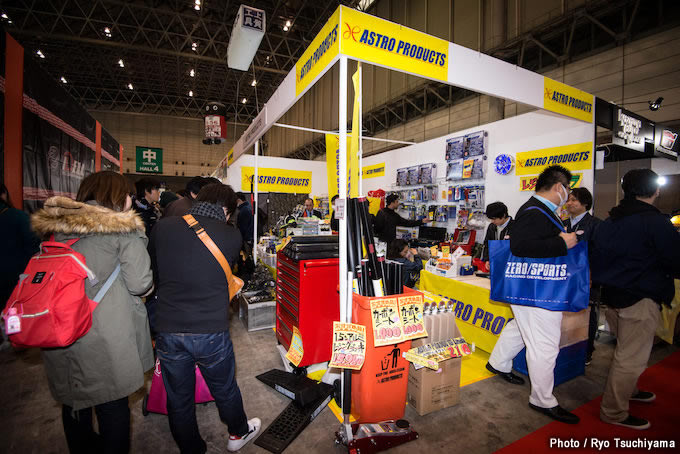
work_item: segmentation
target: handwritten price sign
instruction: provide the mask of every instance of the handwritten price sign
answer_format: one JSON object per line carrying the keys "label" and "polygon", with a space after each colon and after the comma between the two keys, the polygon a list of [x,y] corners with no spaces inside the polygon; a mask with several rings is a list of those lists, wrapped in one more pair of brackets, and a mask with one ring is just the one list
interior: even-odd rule
{"label": "handwritten price sign", "polygon": [[398,297],[398,307],[404,334],[404,340],[410,340],[428,336],[423,321],[423,295],[414,295],[412,296],[404,296]]}
{"label": "handwritten price sign", "polygon": [[328,367],[334,367],[346,369],[360,370],[364,363],[366,348],[366,328],[362,325],[347,323],[333,322],[333,338],[332,357]]}
{"label": "handwritten price sign", "polygon": [[296,367],[301,363],[304,353],[302,341],[301,334],[298,328],[294,326],[293,329],[293,334],[290,345],[289,349],[285,357]]}
{"label": "handwritten price sign", "polygon": [[374,337],[374,346],[392,345],[403,341],[404,337],[403,328],[399,314],[397,297],[392,298],[383,298],[379,300],[372,300],[370,304]]}

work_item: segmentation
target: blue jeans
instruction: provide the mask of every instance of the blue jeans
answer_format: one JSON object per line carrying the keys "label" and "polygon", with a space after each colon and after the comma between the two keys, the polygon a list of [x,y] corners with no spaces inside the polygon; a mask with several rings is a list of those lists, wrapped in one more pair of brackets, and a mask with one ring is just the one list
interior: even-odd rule
{"label": "blue jeans", "polygon": [[160,360],[162,375],[168,398],[167,403],[170,428],[173,436],[182,454],[205,453],[207,448],[199,432],[196,418],[194,397],[195,389],[195,379],[194,364],[198,365],[208,387],[215,400],[221,420],[226,424],[231,435],[241,436],[247,433],[249,429],[243,406],[242,397],[235,378],[235,360],[232,343],[228,331],[209,334],[159,333],[156,342],[157,354]]}

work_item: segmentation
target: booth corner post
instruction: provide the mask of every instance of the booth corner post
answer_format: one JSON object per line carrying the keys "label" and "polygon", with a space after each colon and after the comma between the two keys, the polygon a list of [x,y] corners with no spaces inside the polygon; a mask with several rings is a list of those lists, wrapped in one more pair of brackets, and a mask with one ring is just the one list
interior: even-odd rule
{"label": "booth corner post", "polygon": [[[341,202],[347,207],[347,94],[347,57],[341,56],[339,60],[339,148],[338,152],[339,168],[339,185]],[[341,320],[346,323],[351,323],[351,295],[348,291],[348,270],[347,261],[348,257],[347,242],[347,226],[346,215],[339,220],[339,296]],[[349,410],[351,405],[351,388],[350,384],[351,376],[350,370],[344,369],[341,377],[343,424],[348,440],[353,439]]]}
{"label": "booth corner post", "polygon": [[253,232],[253,261],[256,266],[257,264],[257,250],[258,238],[257,234],[258,230],[258,222],[257,209],[256,205],[258,198],[258,192],[259,188],[258,184],[259,176],[258,160],[259,150],[259,140],[256,140],[254,146],[254,174],[253,178],[254,194],[252,206],[252,210],[254,218],[253,227],[254,231]]}

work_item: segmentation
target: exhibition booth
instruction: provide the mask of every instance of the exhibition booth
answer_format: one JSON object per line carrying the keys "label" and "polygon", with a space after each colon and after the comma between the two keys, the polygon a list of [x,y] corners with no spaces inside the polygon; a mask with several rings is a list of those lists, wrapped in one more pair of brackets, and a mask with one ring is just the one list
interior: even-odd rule
{"label": "exhibition booth", "polygon": [[[342,390],[341,405],[343,426],[337,440],[354,448],[368,439],[349,422],[372,423],[402,418],[406,401],[421,415],[458,403],[460,386],[491,376],[483,367],[503,327],[513,316],[508,304],[490,301],[490,279],[473,275],[470,257],[462,267],[460,257],[477,253],[487,222],[483,214],[488,202],[503,201],[512,215],[531,196],[539,173],[548,166],[559,163],[573,172],[571,186],[593,189],[595,164],[595,96],[489,56],[364,13],[340,6],[221,164],[224,181],[236,189],[255,193],[283,191],[329,199],[333,188],[340,188],[335,213],[339,222],[338,235],[329,240],[318,237],[284,239],[278,251],[274,323],[285,366],[297,372],[322,362],[321,372],[313,376]],[[528,105],[535,111],[363,158],[361,130],[360,86],[355,85],[353,136],[348,130],[348,58]],[[310,125],[283,125],[290,128],[338,136],[338,149],[327,149],[327,162],[305,161],[259,156],[259,140],[318,81],[336,62],[339,66],[339,122],[337,131],[312,130]],[[397,234],[418,243],[428,263],[420,274],[419,291],[394,289],[389,261],[377,255],[366,196],[379,194],[380,190],[401,195],[400,215],[415,220],[430,217],[434,222],[424,231],[404,229]],[[557,384],[583,372],[588,323],[588,310],[564,316],[560,359],[556,371]],[[413,430],[395,428],[407,442]],[[520,353],[514,368],[527,373]],[[328,402],[322,399],[310,414],[320,411]],[[439,260],[453,262],[453,266],[440,267]],[[561,363],[570,373],[559,372]],[[254,155],[245,154],[253,147]]]}

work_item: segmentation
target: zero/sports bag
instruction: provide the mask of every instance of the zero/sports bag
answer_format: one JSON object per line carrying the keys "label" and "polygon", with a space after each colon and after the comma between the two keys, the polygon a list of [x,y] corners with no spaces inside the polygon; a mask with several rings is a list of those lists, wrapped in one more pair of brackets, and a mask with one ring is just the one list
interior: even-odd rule
{"label": "zero/sports bag", "polygon": [[183,218],[188,225],[193,229],[196,234],[219,263],[223,270],[228,284],[229,292],[229,302],[240,292],[244,285],[243,280],[233,275],[229,263],[205,230],[195,218],[192,215],[188,214],[183,216]]}
{"label": "zero/sports bag", "polygon": [[95,275],[86,265],[85,257],[71,248],[79,239],[72,239],[62,243],[53,240],[41,243],[39,253],[32,257],[8,301],[2,317],[5,321],[5,329],[12,344],[17,347],[37,347],[44,348],[65,347],[73,343],[88,332],[92,324],[92,313],[109,289],[120,272],[120,263],[115,269],[91,301],[85,293],[85,279],[88,279],[91,285],[96,285],[98,281]]}
{"label": "zero/sports bag", "polygon": [[[491,300],[512,304],[541,308],[553,311],[579,312],[589,305],[590,280],[587,241],[580,242],[568,251],[566,256],[543,258],[516,257],[510,250],[510,240],[489,241],[491,272]],[[527,209],[536,209],[542,212],[564,232],[564,227],[545,211],[537,207],[531,207]]]}

